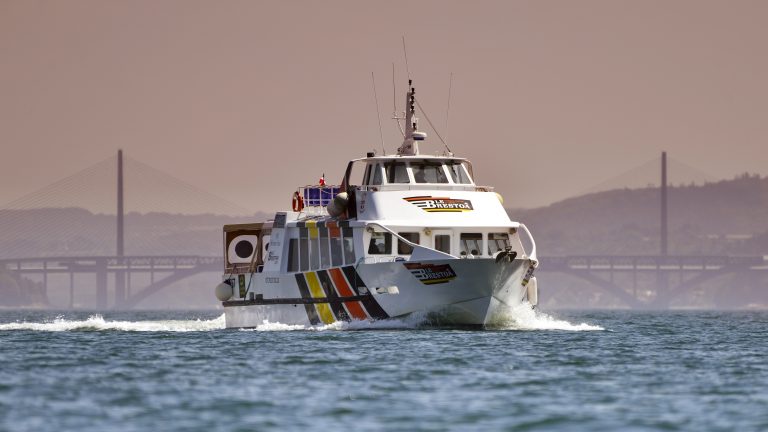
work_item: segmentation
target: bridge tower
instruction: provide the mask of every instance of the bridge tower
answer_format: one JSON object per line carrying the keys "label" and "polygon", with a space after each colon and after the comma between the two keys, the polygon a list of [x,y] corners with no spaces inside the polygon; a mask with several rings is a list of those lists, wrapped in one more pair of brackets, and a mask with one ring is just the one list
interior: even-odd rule
{"label": "bridge tower", "polygon": [[[122,267],[122,260],[124,257],[124,196],[123,161],[123,152],[119,148],[117,158],[117,196],[116,235],[116,255]],[[118,307],[127,299],[126,280],[126,275],[125,271],[119,270],[115,272],[115,306]],[[107,306],[105,301],[104,307]]]}
{"label": "bridge tower", "polygon": [[[123,161],[123,153],[121,149],[117,152],[117,186],[116,240],[116,256],[121,266],[124,255],[124,196]],[[97,307],[100,309],[106,309],[108,305],[108,282],[106,264],[102,268],[99,268],[96,275],[97,291]],[[120,269],[115,272],[115,305],[118,306],[125,301],[127,297],[126,286],[126,273]]]}
{"label": "bridge tower", "polygon": [[660,236],[661,246],[660,254],[665,257],[668,253],[668,228],[667,221],[668,223],[667,214],[667,154],[664,150],[661,157],[661,181],[660,186],[661,198],[660,208],[661,213]]}
{"label": "bridge tower", "polygon": [[661,171],[660,194],[660,256],[659,265],[657,269],[657,298],[655,302],[657,307],[665,307],[668,305],[669,291],[669,275],[661,269],[661,265],[665,264],[668,256],[668,205],[667,170],[667,152],[663,151],[661,157]]}

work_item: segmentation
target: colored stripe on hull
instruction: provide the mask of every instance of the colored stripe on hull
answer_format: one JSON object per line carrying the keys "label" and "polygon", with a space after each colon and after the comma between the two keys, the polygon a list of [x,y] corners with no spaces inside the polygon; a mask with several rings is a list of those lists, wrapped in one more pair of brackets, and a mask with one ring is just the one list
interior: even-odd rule
{"label": "colored stripe on hull", "polygon": [[[375,319],[384,319],[389,318],[389,316],[376,301],[373,296],[369,294],[361,301],[370,316]],[[341,268],[346,277],[350,285],[356,294],[360,294],[359,288],[363,287],[367,289],[366,285],[362,280],[353,266],[348,266]]]}
{"label": "colored stripe on hull", "polygon": [[[332,281],[326,270],[318,270],[317,274],[326,297],[330,300],[334,300],[338,298]],[[337,320],[342,321],[349,321],[349,317],[343,306],[338,302],[330,302],[329,304]]]}
{"label": "colored stripe on hull", "polygon": [[[305,273],[305,274],[312,297],[319,298],[326,297],[325,292],[324,292],[316,273],[312,272]],[[335,319],[330,307],[327,303],[322,304],[316,304],[315,307],[320,318],[325,324],[329,324],[334,323]]]}
{"label": "colored stripe on hull", "polygon": [[[308,285],[307,284],[303,274],[301,273],[296,273],[295,275],[300,294],[302,298],[306,299],[311,298]],[[311,325],[317,325],[321,323],[321,321],[315,309],[314,305],[310,304],[304,304],[305,309],[309,320]]]}
{"label": "colored stripe on hull", "polygon": [[[350,297],[355,295],[349,286],[342,272],[337,268],[332,268],[328,270],[328,272],[332,279],[340,297]],[[344,305],[353,318],[359,320],[366,320],[368,317],[360,302],[354,301],[349,302],[345,302]]]}

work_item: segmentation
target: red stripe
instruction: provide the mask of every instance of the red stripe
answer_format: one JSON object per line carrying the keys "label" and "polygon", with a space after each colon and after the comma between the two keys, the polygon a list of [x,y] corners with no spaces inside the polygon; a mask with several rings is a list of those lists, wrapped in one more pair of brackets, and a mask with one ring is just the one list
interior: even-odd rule
{"label": "red stripe", "polygon": [[[348,284],[341,270],[337,268],[330,268],[328,271],[341,298],[342,297],[346,297],[353,296],[354,294]],[[347,308],[349,312],[355,319],[362,320],[368,319],[368,317],[359,301],[352,301],[350,302],[344,302],[344,304]]]}

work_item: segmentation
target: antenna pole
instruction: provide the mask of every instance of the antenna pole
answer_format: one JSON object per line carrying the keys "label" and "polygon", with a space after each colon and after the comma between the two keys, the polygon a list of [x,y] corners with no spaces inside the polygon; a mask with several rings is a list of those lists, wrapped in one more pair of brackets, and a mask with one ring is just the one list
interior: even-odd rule
{"label": "antenna pole", "polygon": [[378,101],[375,83],[375,79],[374,72],[371,73],[372,78],[372,82],[374,95],[376,106],[377,115],[377,119],[379,127],[380,137],[382,150],[382,154],[386,156],[386,151],[384,147],[384,142],[382,128],[381,124],[381,120]]}
{"label": "antenna pole", "polygon": [[445,136],[446,146],[447,148],[449,118],[450,108],[451,97],[452,83],[453,73],[451,72],[450,74],[449,81],[448,98],[446,114],[446,119]]}
{"label": "antenna pole", "polygon": [[393,119],[397,122],[398,129],[403,137],[405,137],[405,132],[400,122],[400,118],[397,111],[396,102],[397,97],[396,94],[395,71],[395,65],[393,61],[392,66],[392,72],[393,94]]}
{"label": "antenna pole", "polygon": [[407,53],[406,46],[405,37],[403,34],[402,38],[404,54],[406,66],[406,68],[409,80],[411,79],[411,76],[408,63]]}

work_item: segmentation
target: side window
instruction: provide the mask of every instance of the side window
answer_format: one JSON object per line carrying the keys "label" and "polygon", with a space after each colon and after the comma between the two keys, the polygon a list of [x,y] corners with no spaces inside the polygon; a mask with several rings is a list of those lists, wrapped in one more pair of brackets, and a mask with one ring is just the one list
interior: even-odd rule
{"label": "side window", "polygon": [[[418,232],[399,232],[398,234],[402,237],[411,242],[416,244],[420,244],[420,236]],[[413,247],[399,240],[398,241],[397,253],[400,255],[409,255],[413,252]]]}
{"label": "side window", "polygon": [[261,259],[262,263],[266,260],[269,255],[269,250],[271,234],[264,234],[261,239],[262,251]]}
{"label": "side window", "polygon": [[405,163],[401,162],[390,162],[386,167],[386,174],[388,183],[410,183]]}
{"label": "side window", "polygon": [[368,254],[374,255],[377,254],[391,254],[391,243],[392,237],[390,233],[386,233],[374,232],[371,236],[368,249]]}
{"label": "side window", "polygon": [[492,255],[499,251],[504,249],[510,245],[508,233],[490,233],[488,239],[488,249],[489,255]]}
{"label": "side window", "polygon": [[310,233],[310,265],[312,270],[319,269],[320,267],[320,242],[316,232],[314,238],[311,233]]}
{"label": "side window", "polygon": [[353,232],[352,228],[342,228],[343,240],[343,244],[344,258],[346,265],[352,265],[356,264],[356,259],[354,247]]}
{"label": "side window", "polygon": [[460,255],[463,256],[471,255],[476,256],[481,254],[482,248],[482,241],[483,237],[481,233],[462,233],[460,236]]}
{"label": "side window", "polygon": [[299,239],[290,239],[289,242],[288,260],[287,271],[290,272],[297,272],[299,269]]}
{"label": "side window", "polygon": [[331,262],[334,267],[343,265],[343,260],[342,241],[339,229],[335,228],[336,229],[330,229],[330,236]]}
{"label": "side window", "polygon": [[451,236],[448,234],[436,234],[434,237],[434,249],[443,252],[450,254],[450,250]]}
{"label": "side window", "polygon": [[448,180],[443,170],[443,165],[439,163],[421,162],[419,163],[412,163],[412,168],[414,175],[414,179],[416,183],[448,183]]}
{"label": "side window", "polygon": [[377,163],[373,168],[374,172],[373,173],[373,179],[371,184],[376,185],[381,185],[382,183],[382,179],[381,166]]}
{"label": "side window", "polygon": [[448,170],[451,175],[453,182],[457,184],[470,184],[471,182],[463,166],[460,162],[456,161],[457,162],[452,162],[447,165]]}
{"label": "side window", "polygon": [[330,245],[329,241],[328,228],[324,227],[318,228],[320,240],[320,254],[321,268],[326,268],[330,266]]}
{"label": "side window", "polygon": [[367,185],[370,184],[371,178],[370,179],[372,166],[371,165],[367,165],[364,173],[363,185]]}
{"label": "side window", "polygon": [[300,235],[299,244],[299,265],[301,271],[309,271],[309,249],[308,230],[305,228],[299,228]]}

